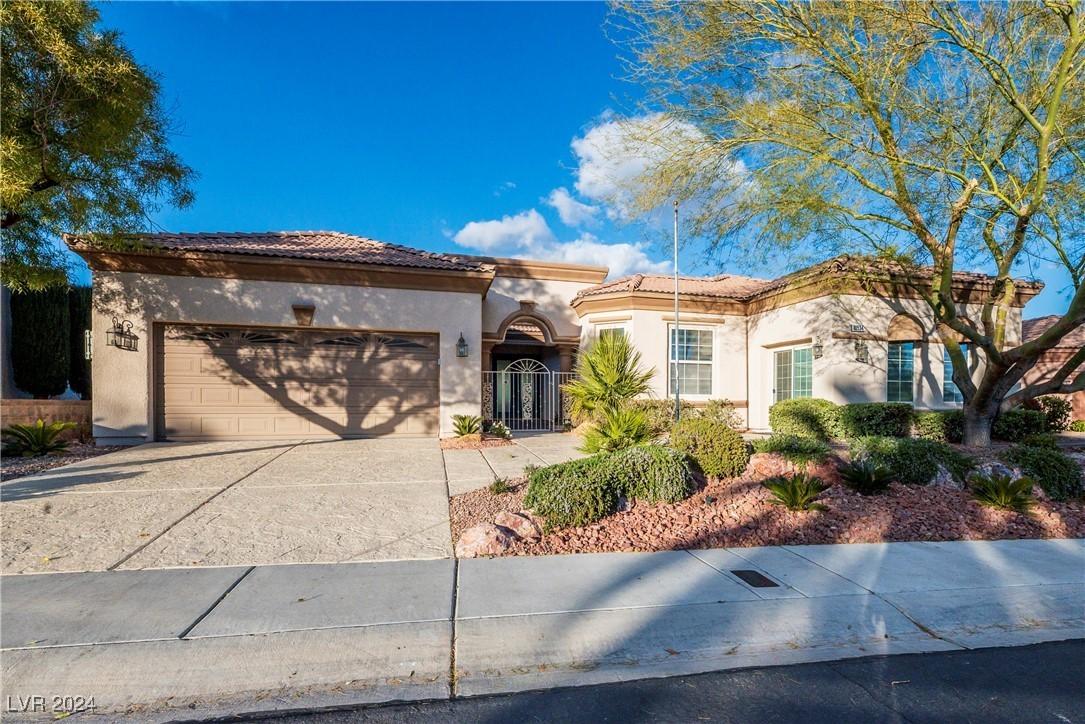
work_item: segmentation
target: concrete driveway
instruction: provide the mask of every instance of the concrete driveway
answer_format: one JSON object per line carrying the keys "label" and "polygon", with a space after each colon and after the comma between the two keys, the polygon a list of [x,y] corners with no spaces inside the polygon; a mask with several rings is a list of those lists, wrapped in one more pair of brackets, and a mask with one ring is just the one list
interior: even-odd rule
{"label": "concrete driveway", "polygon": [[326,562],[451,557],[446,481],[442,455],[436,440],[373,440],[229,442],[145,445],[92,459],[34,476],[9,481],[0,488],[0,534],[3,540],[2,571],[9,573]]}

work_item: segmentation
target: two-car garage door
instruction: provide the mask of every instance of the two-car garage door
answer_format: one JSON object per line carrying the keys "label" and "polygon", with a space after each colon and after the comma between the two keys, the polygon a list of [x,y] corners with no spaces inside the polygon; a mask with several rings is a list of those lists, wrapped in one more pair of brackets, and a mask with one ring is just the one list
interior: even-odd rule
{"label": "two-car garage door", "polygon": [[438,432],[438,341],[436,335],[329,330],[163,325],[156,328],[156,427],[158,439],[180,440],[402,436],[436,436]]}

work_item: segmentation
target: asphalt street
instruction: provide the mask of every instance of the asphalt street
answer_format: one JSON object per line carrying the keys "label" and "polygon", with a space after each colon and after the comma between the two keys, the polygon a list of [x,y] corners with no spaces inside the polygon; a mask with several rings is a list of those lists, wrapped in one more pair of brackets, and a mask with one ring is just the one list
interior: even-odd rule
{"label": "asphalt street", "polygon": [[718,672],[699,675],[424,703],[398,704],[268,718],[250,717],[246,720],[320,724],[355,722],[700,722],[835,724],[885,722],[1075,724],[1085,721],[1085,639],[1017,647],[892,656]]}

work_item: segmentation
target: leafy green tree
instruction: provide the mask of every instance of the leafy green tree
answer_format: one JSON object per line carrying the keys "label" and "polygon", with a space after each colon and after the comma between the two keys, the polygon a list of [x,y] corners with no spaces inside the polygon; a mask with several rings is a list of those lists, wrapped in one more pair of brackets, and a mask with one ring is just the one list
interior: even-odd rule
{"label": "leafy green tree", "polygon": [[14,385],[37,398],[45,398],[63,393],[67,388],[69,368],[69,318],[68,291],[65,287],[55,286],[40,291],[11,294],[11,361]]}
{"label": "leafy green tree", "polygon": [[91,384],[90,363],[85,357],[85,331],[91,329],[91,309],[92,291],[90,287],[72,287],[68,292],[69,312],[69,362],[68,385],[84,399],[91,399]]}
{"label": "leafy green tree", "polygon": [[3,122],[0,131],[0,163],[4,167],[0,189],[0,242],[3,258],[0,280],[15,291],[66,283],[67,260],[57,241],[60,233],[102,234],[108,244],[111,235],[145,228],[147,216],[163,199],[182,207],[194,199],[188,184],[193,174],[166,145],[170,128],[159,100],[159,85],[151,74],[137,64],[116,33],[96,28],[100,15],[89,3],[78,0],[27,1],[7,0],[0,4],[0,41],[4,59],[0,83]]}
{"label": "leafy green tree", "polygon": [[[1085,6],[1080,0],[967,3],[920,0],[905,2],[791,2],[787,0],[720,0],[713,2],[620,2],[611,17],[611,34],[625,49],[630,77],[648,87],[649,122],[627,122],[631,145],[651,144],[655,161],[628,191],[640,211],[654,210],[673,197],[687,201],[693,233],[711,241],[713,249],[761,256],[848,251],[890,257],[939,322],[958,333],[985,363],[970,375],[961,343],[947,339],[956,382],[964,397],[966,444],[989,445],[991,425],[999,410],[1040,395],[1085,389],[1085,349],[1075,353],[1060,369],[1036,383],[1020,384],[1039,357],[1085,321]],[[1060,266],[1071,279],[1068,312],[1037,339],[1023,344],[1012,338],[1016,291],[1012,271],[1030,263]],[[984,294],[976,327],[966,324],[952,289],[954,268],[960,263],[989,269],[997,280]],[[933,266],[933,275],[909,273],[916,262]]]}

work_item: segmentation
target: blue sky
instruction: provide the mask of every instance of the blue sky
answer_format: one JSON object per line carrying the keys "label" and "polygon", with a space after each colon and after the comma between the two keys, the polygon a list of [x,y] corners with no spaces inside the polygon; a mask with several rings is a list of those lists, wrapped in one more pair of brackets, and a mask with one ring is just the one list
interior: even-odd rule
{"label": "blue sky", "polygon": [[[176,124],[175,149],[198,173],[196,202],[186,210],[162,209],[154,222],[169,231],[333,229],[430,250],[541,256],[611,266],[613,273],[667,269],[668,251],[650,228],[627,221],[620,205],[602,203],[614,178],[635,169],[610,166],[596,151],[609,140],[608,115],[634,108],[638,88],[622,80],[615,47],[602,30],[607,8],[603,3],[502,4],[125,2],[101,4],[102,26],[119,30],[138,61],[161,76],[164,102]],[[1029,307],[1030,314],[1061,312],[1067,304],[1052,287]],[[721,271],[691,249],[683,258],[684,271],[703,274]],[[732,265],[722,271],[773,276],[777,271]]]}

